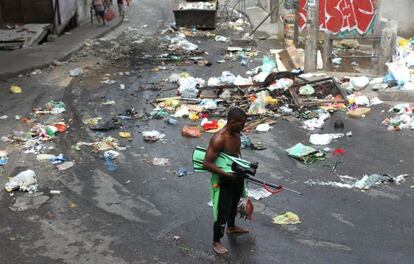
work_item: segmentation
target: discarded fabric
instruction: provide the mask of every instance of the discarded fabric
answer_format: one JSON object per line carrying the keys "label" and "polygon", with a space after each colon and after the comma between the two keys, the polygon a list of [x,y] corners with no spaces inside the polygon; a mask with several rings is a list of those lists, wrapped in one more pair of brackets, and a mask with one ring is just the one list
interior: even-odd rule
{"label": "discarded fabric", "polygon": [[321,160],[324,159],[325,154],[324,153],[313,148],[308,146],[303,145],[302,143],[297,144],[291,148],[287,149],[288,155],[292,157],[297,159],[305,164],[310,164]]}

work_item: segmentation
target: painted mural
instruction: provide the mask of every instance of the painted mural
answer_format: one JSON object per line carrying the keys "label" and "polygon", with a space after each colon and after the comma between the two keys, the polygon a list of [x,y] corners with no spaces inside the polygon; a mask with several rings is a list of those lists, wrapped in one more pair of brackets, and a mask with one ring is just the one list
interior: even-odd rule
{"label": "painted mural", "polygon": [[[356,31],[360,34],[364,34],[368,32],[375,20],[377,0],[319,0],[319,26],[320,30],[326,30],[334,34],[352,31]],[[299,15],[299,26],[300,30],[304,29],[306,25],[306,10],[307,0],[300,0]]]}

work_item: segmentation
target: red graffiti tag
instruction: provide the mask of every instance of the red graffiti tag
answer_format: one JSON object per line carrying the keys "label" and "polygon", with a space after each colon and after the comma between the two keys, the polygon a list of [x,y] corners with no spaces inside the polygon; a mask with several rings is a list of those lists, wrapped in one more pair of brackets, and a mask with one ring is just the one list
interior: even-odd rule
{"label": "red graffiti tag", "polygon": [[[375,18],[375,12],[376,0],[319,0],[319,28],[322,30],[327,30],[332,33],[336,34],[341,32],[355,29],[360,34],[367,33]],[[298,23],[301,31],[306,27],[306,10],[307,0],[299,0],[299,19]]]}

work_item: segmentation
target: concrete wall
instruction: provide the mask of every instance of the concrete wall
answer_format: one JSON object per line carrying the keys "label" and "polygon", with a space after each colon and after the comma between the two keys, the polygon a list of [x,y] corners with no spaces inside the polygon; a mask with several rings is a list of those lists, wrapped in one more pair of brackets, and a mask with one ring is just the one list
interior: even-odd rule
{"label": "concrete wall", "polygon": [[266,11],[268,12],[272,11],[270,9],[270,1],[272,0],[257,0],[257,5]]}
{"label": "concrete wall", "polygon": [[382,0],[383,7],[382,14],[383,18],[392,19],[398,21],[399,35],[406,37],[410,37],[414,36],[414,6],[412,0],[395,0],[391,1],[387,0]]}
{"label": "concrete wall", "polygon": [[84,25],[88,23],[90,23],[90,6],[91,0],[78,0],[78,12],[77,10],[78,18],[78,24],[80,25]]}

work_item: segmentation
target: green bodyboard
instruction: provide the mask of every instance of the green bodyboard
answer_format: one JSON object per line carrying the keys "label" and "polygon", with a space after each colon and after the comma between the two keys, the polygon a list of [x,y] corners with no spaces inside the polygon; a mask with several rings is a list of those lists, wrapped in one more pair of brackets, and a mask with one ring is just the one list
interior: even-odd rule
{"label": "green bodyboard", "polygon": [[[233,173],[232,168],[232,164],[235,162],[239,164],[244,167],[249,168],[251,167],[251,163],[245,160],[234,157],[221,152],[215,160],[215,164],[224,171],[229,173]],[[210,192],[213,205],[213,213],[214,221],[217,221],[218,213],[218,206],[220,187],[214,186],[219,184],[220,180],[220,176],[213,173],[210,180]],[[195,172],[209,172],[203,168],[203,164],[206,154],[206,148],[201,147],[197,146],[193,153],[193,167]],[[242,197],[246,197],[247,194],[245,182],[242,193]]]}
{"label": "green bodyboard", "polygon": [[[231,173],[235,171],[232,170],[232,165],[234,162],[246,168],[250,168],[252,164],[248,161],[235,157],[226,154],[222,152],[221,152],[216,159],[215,163],[217,167],[221,169],[225,172]],[[193,154],[193,167],[195,172],[208,172],[208,171],[204,169],[203,164],[206,154],[207,149],[202,147],[197,146],[194,151]]]}

